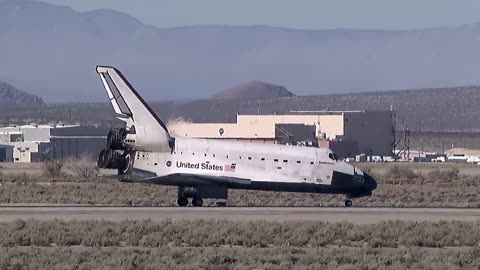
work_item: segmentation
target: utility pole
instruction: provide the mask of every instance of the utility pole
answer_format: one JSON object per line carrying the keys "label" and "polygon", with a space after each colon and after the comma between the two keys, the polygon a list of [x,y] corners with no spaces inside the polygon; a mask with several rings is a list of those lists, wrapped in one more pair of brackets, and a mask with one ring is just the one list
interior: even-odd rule
{"label": "utility pole", "polygon": [[441,119],[440,122],[440,129],[442,141],[442,155],[446,154],[445,153],[445,141],[443,129],[443,119]]}
{"label": "utility pole", "polygon": [[394,105],[390,105],[390,109],[392,113],[392,126],[393,140],[392,144],[393,148],[393,152],[394,160],[396,161],[398,160],[398,156],[396,152],[396,143],[397,145],[396,138],[396,120],[395,109]]}
{"label": "utility pole", "polygon": [[421,154],[422,144],[423,142],[422,141],[420,131],[421,133],[421,120],[418,120],[418,132],[419,140],[420,144],[419,142],[418,154],[419,162],[420,160]]}

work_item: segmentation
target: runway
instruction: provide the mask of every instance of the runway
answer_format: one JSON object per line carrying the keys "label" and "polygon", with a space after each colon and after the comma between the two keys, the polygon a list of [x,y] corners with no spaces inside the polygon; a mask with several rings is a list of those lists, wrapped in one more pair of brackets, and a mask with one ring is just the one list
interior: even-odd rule
{"label": "runway", "polygon": [[80,220],[94,219],[101,220],[119,221],[127,219],[149,219],[153,221],[158,221],[166,219],[221,219],[243,221],[265,220],[270,221],[293,221],[304,220],[338,222],[348,222],[360,224],[376,223],[391,220],[434,221],[448,220],[471,221],[480,221],[480,209],[464,208],[366,208],[322,207],[318,208],[300,207],[287,208],[283,207],[206,207],[200,208],[188,207],[184,208],[178,207],[114,207],[92,206],[28,206],[24,207],[6,206],[0,208],[0,222],[7,222],[19,219],[26,219],[49,220],[58,219],[71,220],[75,219]]}

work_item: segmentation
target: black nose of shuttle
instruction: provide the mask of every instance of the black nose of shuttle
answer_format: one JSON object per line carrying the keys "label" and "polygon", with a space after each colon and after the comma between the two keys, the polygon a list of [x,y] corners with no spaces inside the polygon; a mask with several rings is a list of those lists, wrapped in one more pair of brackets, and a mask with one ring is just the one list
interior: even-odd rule
{"label": "black nose of shuttle", "polygon": [[377,182],[374,178],[369,175],[368,174],[364,173],[365,184],[369,190],[373,190],[377,188]]}

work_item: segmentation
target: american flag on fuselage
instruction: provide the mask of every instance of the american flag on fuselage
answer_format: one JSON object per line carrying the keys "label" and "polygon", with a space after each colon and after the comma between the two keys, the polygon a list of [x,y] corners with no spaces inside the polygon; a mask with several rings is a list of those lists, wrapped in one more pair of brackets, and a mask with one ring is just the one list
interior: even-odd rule
{"label": "american flag on fuselage", "polygon": [[224,165],[224,170],[227,172],[235,172],[235,169],[236,165],[237,164],[233,163],[230,165]]}

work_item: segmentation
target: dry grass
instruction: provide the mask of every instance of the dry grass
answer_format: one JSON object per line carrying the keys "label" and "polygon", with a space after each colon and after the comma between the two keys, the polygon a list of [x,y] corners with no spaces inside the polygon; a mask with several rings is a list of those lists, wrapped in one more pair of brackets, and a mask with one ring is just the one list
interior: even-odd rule
{"label": "dry grass", "polygon": [[88,155],[84,154],[77,159],[73,159],[66,162],[65,171],[66,174],[71,176],[85,179],[89,179],[94,178],[100,174],[100,170],[97,166],[96,161],[92,160]]}
{"label": "dry grass", "polygon": [[[127,183],[121,183],[114,180],[100,179],[69,179],[67,183],[59,179],[48,179],[53,182],[37,182],[27,178],[10,184],[3,182],[0,188],[0,203],[69,203],[130,205],[143,206],[169,206],[176,205],[176,189],[172,187]],[[373,196],[355,200],[355,204],[359,206],[414,206],[437,207],[443,206],[456,207],[480,207],[480,182],[476,179],[463,178],[457,181],[427,180],[422,178],[413,181],[402,179],[380,179],[380,186],[375,191]],[[260,191],[229,190],[229,204],[237,206],[337,206],[343,203],[343,196],[312,194],[269,192]]]}
{"label": "dry grass", "polygon": [[480,267],[479,222],[404,222],[400,221],[366,225],[317,222],[240,222],[207,220],[154,222],[148,221],[125,221],[116,223],[103,221],[61,221],[41,222],[32,220],[18,221],[0,224],[0,269],[7,269],[281,269],[476,269]]}
{"label": "dry grass", "polygon": [[0,269],[103,269],[190,269],[194,270],[203,269],[225,270],[230,269],[333,269],[353,270],[358,269],[430,269],[434,270],[453,269],[478,269],[480,265],[479,257],[480,253],[479,248],[445,249],[405,248],[393,249],[387,248],[379,249],[366,247],[360,248],[337,247],[333,248],[317,248],[313,249],[284,247],[276,248],[180,248],[164,247],[149,249],[127,247],[123,248],[71,248],[16,247],[12,248],[0,248]]}
{"label": "dry grass", "polygon": [[101,221],[69,221],[57,220],[49,221],[23,220],[7,223],[0,223],[0,247],[29,246],[74,246],[97,247],[115,247],[128,246],[152,248],[165,246],[174,247],[216,247],[220,246],[245,247],[288,247],[311,248],[337,246],[356,247],[388,248],[411,247],[429,247],[433,248],[448,247],[479,247],[480,237],[480,222],[465,222],[457,221],[431,222],[391,221],[374,224],[333,223],[318,221],[279,222],[267,221],[251,221],[203,220],[167,220],[156,222],[146,220],[126,220],[121,222]]}
{"label": "dry grass", "polygon": [[0,248],[0,269],[77,269],[81,270],[102,269],[187,269],[196,270],[201,269],[226,270],[233,269],[237,270],[252,269],[341,269],[345,270],[368,269],[430,269],[434,270],[453,269],[480,269],[480,249],[476,248],[448,249],[407,248],[392,249],[388,248],[377,249],[368,247],[362,248],[337,247],[333,248],[317,248],[313,249],[284,247],[276,248],[181,248],[164,247],[147,249],[129,247],[121,248],[116,247],[112,248],[30,247],[16,247],[12,248]]}
{"label": "dry grass", "polygon": [[44,176],[48,178],[57,178],[63,175],[62,170],[64,164],[62,161],[58,160],[48,160],[44,162]]}
{"label": "dry grass", "polygon": [[[114,180],[97,177],[89,177],[65,175],[55,177],[20,175],[0,175],[0,203],[59,203],[124,205],[147,206],[176,206],[176,188],[142,184],[121,183]],[[374,192],[373,196],[355,200],[355,205],[361,206],[431,207],[480,207],[480,177],[462,175],[456,167],[449,167],[441,170],[436,167],[424,172],[404,166],[390,166],[381,173],[374,167],[369,169],[379,182],[379,186]],[[343,205],[344,196],[330,195],[234,190],[229,190],[229,204],[237,206],[336,206]],[[208,200],[206,204],[211,205],[215,202]]]}

